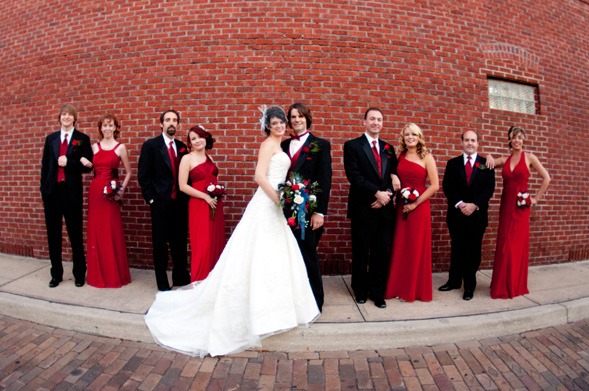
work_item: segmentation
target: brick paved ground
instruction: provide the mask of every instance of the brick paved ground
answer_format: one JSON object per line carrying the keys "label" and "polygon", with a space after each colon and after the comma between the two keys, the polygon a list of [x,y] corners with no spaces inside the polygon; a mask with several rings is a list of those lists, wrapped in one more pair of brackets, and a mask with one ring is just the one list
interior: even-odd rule
{"label": "brick paved ground", "polygon": [[199,359],[174,353],[155,345],[99,337],[52,328],[0,315],[0,390],[116,390],[120,389],[157,390],[235,390],[239,389],[286,390],[391,390],[454,390],[478,389],[483,390],[589,390],[589,320],[537,331],[485,340],[435,346],[376,351],[308,352],[304,353],[247,352],[229,357]]}

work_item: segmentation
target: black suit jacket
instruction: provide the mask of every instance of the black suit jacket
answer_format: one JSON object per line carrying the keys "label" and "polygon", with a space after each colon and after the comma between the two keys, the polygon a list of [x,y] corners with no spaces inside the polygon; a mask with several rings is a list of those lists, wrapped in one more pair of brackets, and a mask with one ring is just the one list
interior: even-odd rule
{"label": "black suit jacket", "polygon": [[[316,137],[310,133],[302,147],[301,151],[292,171],[299,174],[303,179],[307,179],[313,182],[317,181],[321,190],[317,195],[317,207],[314,211],[323,215],[327,214],[329,198],[330,196],[332,176],[331,147],[329,142],[324,139]],[[289,150],[291,138],[282,142],[280,147],[289,155]],[[316,152],[312,151],[318,148]]]}
{"label": "black suit jacket", "polygon": [[[83,157],[92,162],[93,154],[88,136],[74,129],[66,152],[67,164],[64,168],[67,189],[69,193],[80,206],[83,202],[82,173],[90,172],[92,168],[85,167],[79,160]],[[40,190],[44,201],[51,194],[57,181],[58,162],[61,140],[60,135],[62,131],[57,131],[47,136],[45,141],[43,153],[41,169]]]}
{"label": "black suit jacket", "polygon": [[[481,227],[486,227],[488,223],[488,209],[489,201],[493,194],[495,186],[495,176],[493,170],[485,169],[481,169],[480,166],[486,165],[486,159],[478,155],[473,168],[470,184],[467,184],[466,175],[463,154],[448,161],[444,175],[442,187],[445,195],[448,201],[447,222],[450,229],[455,225],[468,223],[472,224],[476,224]],[[479,209],[470,216],[463,215],[459,209],[454,206],[460,201],[476,204]]]}
{"label": "black suit jacket", "polygon": [[[165,143],[163,136],[160,135],[144,142],[141,151],[138,166],[138,179],[142,192],[143,197],[148,204],[152,199],[155,205],[166,205],[170,201],[174,183],[172,164],[169,157],[168,147]],[[181,141],[174,139],[176,147],[178,162],[188,153],[186,145]],[[177,188],[177,198],[187,201],[187,196]]]}
{"label": "black suit jacket", "polygon": [[379,176],[376,160],[365,134],[357,138],[344,143],[344,168],[350,185],[348,203],[347,218],[353,218],[368,219],[376,213],[383,213],[392,218],[393,212],[393,201],[378,210],[369,207],[375,200],[375,192],[380,191],[393,190],[391,174],[396,174],[397,160],[393,147],[389,144],[379,139],[379,148],[381,160],[382,175]]}

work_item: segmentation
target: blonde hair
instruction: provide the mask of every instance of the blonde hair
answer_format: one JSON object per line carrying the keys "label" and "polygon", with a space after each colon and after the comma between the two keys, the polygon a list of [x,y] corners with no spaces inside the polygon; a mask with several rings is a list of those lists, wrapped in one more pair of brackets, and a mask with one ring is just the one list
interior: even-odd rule
{"label": "blonde hair", "polygon": [[399,141],[400,149],[400,153],[405,153],[408,149],[404,139],[404,134],[407,129],[409,129],[417,133],[418,138],[417,145],[417,154],[422,160],[429,152],[425,144],[423,132],[419,126],[414,123],[409,123],[403,127],[400,133]]}

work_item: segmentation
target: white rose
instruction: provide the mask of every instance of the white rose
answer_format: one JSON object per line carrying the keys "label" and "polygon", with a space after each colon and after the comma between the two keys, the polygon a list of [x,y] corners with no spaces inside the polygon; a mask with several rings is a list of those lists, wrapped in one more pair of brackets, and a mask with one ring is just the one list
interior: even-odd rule
{"label": "white rose", "polygon": [[215,185],[211,184],[207,187],[207,191],[209,192],[213,192],[215,189]]}
{"label": "white rose", "polygon": [[316,198],[317,199],[315,195],[310,195],[309,198],[310,202],[316,202]]}
{"label": "white rose", "polygon": [[296,196],[295,196],[293,201],[294,203],[299,205],[303,203],[304,202],[304,198],[302,196],[298,195]]}

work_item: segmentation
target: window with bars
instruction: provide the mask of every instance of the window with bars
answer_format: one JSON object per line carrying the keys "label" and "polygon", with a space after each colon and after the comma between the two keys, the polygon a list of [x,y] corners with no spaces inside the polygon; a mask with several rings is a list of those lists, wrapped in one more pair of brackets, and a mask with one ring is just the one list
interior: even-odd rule
{"label": "window with bars", "polygon": [[515,82],[488,78],[489,103],[490,109],[495,109],[530,114],[536,114],[538,106],[537,103],[538,89],[536,86]]}

